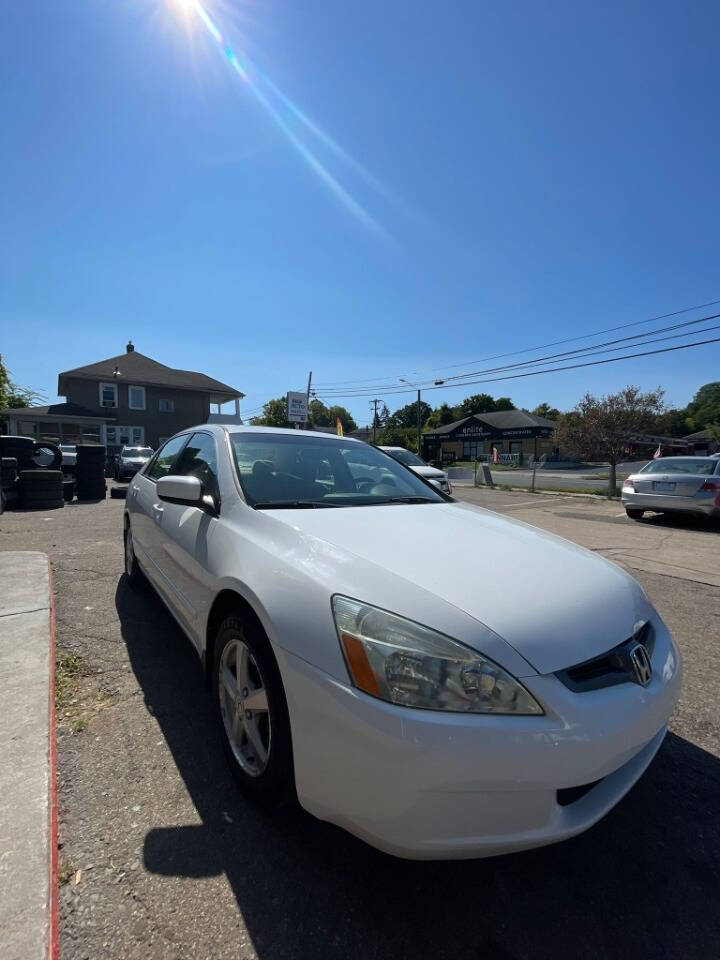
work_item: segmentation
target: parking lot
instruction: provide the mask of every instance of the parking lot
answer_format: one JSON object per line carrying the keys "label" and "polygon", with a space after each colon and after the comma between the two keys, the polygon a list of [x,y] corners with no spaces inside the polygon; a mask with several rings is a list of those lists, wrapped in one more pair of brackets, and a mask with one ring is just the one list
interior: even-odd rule
{"label": "parking lot", "polygon": [[[295,809],[269,817],[249,806],[235,788],[215,733],[198,659],[155,595],[130,591],[122,574],[122,500],[77,504],[46,513],[13,512],[0,517],[1,549],[45,550],[53,560],[59,654],[78,654],[80,685],[61,715],[58,744],[61,859],[65,881],[60,892],[61,958],[363,958],[437,957],[458,960],[565,960],[590,951],[596,958],[705,958],[717,955],[720,938],[720,715],[720,529],[697,522],[656,517],[637,523],[628,520],[618,502],[458,487],[456,496],[570,538],[624,565],[639,580],[675,635],[685,659],[684,691],[668,737],[648,772],[614,811],[589,832],[564,844],[502,858],[454,863],[403,862],[378,853],[352,837]],[[480,544],[468,560],[480,577],[493,559]]]}

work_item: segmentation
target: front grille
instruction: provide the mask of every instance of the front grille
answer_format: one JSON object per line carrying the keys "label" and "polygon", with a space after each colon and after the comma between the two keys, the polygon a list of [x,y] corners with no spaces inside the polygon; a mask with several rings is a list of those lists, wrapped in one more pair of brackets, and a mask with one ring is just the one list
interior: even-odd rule
{"label": "front grille", "polygon": [[655,640],[654,631],[650,622],[646,622],[634,635],[606,653],[555,673],[556,677],[567,687],[575,692],[585,692],[627,682],[635,682],[628,652],[638,643],[643,643],[651,659]]}
{"label": "front grille", "polygon": [[595,787],[602,782],[602,779],[586,784],[569,788],[565,788],[557,790],[557,803],[561,806],[567,806],[579,800],[586,795]]}

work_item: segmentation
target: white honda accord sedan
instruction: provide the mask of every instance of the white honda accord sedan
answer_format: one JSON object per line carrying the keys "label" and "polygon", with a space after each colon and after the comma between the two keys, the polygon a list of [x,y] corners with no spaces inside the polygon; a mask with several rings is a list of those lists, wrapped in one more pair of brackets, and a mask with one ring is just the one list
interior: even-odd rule
{"label": "white honda accord sedan", "polygon": [[185,431],[167,442],[129,485],[124,522],[126,576],[134,584],[146,575],[203,659],[229,764],[244,791],[269,806],[294,798],[316,817],[335,822],[381,850],[413,859],[487,856],[552,843],[582,832],[609,811],[643,774],[662,742],[681,685],[681,659],[667,628],[635,579],[603,558],[546,532],[448,497],[390,456],[359,441],[310,432],[208,425]]}

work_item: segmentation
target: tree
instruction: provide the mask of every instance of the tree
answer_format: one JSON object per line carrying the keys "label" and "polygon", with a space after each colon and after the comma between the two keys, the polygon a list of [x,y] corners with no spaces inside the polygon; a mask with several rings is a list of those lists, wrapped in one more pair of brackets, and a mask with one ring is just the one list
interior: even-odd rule
{"label": "tree", "polygon": [[383,429],[376,440],[376,444],[380,446],[393,446],[402,447],[417,452],[417,428],[405,428],[394,426],[390,424]]}
{"label": "tree", "polygon": [[645,433],[651,428],[657,415],[662,412],[664,391],[660,389],[643,393],[635,386],[628,386],[617,393],[598,398],[587,393],[570,413],[561,415],[556,427],[554,443],[572,454],[590,460],[594,459],[607,461],[609,465],[609,492],[612,497],[616,492],[616,468],[625,448],[632,439],[633,435]]}
{"label": "tree", "polygon": [[464,399],[457,409],[458,419],[470,416],[477,413],[487,412],[491,412],[496,409],[494,397],[486,393],[479,393],[481,394],[472,395]]}
{"label": "tree", "polygon": [[10,408],[17,409],[29,406],[45,399],[43,395],[29,388],[22,387],[14,383],[11,379],[10,372],[5,365],[1,354],[0,356],[0,409]]}
{"label": "tree", "polygon": [[507,411],[516,409],[514,405],[509,397],[500,397],[495,400],[495,411]]}
{"label": "tree", "polygon": [[378,414],[376,409],[373,418],[373,425],[376,429],[381,429],[386,426],[390,418],[390,412],[386,404],[384,402]]}
{"label": "tree", "polygon": [[710,423],[720,422],[720,382],[711,382],[700,387],[686,409],[687,423],[691,432],[702,430]]}
{"label": "tree", "polygon": [[330,426],[333,422],[331,419],[329,408],[321,401],[317,399],[312,399],[308,407],[309,421],[315,426]]}
{"label": "tree", "polygon": [[532,412],[535,415],[551,420],[558,420],[562,413],[556,408],[550,406],[547,402],[543,402],[536,407]]}
{"label": "tree", "polygon": [[686,435],[689,431],[687,420],[687,408],[669,408],[656,417],[652,432],[663,436],[680,437]]}
{"label": "tree", "polygon": [[710,440],[714,443],[716,450],[720,450],[720,422],[716,423],[710,423],[706,424],[706,429],[708,433]]}
{"label": "tree", "polygon": [[251,418],[250,422],[252,425],[282,427],[289,427],[290,423],[287,419],[287,405],[286,398],[282,397],[269,400],[263,406],[262,416]]}
{"label": "tree", "polygon": [[453,422],[459,418],[456,409],[450,406],[445,402],[439,407],[434,409],[426,421],[424,427],[427,430],[432,430],[436,428]]}
{"label": "tree", "polygon": [[[395,411],[389,418],[387,422],[387,427],[400,428],[415,428],[417,431],[418,413],[418,401],[414,401]],[[421,424],[425,422],[432,412],[432,408],[426,402],[421,400],[419,405],[420,407],[420,420]]]}
{"label": "tree", "polygon": [[357,429],[357,425],[349,411],[344,407],[335,405],[328,408],[328,412],[330,416],[330,423],[333,427],[339,418],[342,424],[344,434],[348,433]]}

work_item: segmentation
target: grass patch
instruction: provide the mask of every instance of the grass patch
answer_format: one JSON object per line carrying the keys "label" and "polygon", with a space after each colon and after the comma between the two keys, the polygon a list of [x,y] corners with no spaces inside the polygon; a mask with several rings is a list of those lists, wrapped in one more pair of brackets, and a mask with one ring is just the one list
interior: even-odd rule
{"label": "grass patch", "polygon": [[106,703],[93,683],[83,682],[90,674],[85,658],[73,652],[65,651],[58,654],[56,658],[55,701],[57,719],[73,734],[80,734],[88,727],[90,716]]}
{"label": "grass patch", "polygon": [[58,712],[64,712],[69,709],[78,690],[80,679],[85,674],[85,663],[82,657],[74,653],[67,652],[57,654],[55,668],[55,705]]}
{"label": "grass patch", "polygon": [[65,856],[61,855],[59,859],[57,875],[59,884],[63,885],[69,882],[75,874],[75,868],[72,862]]}

